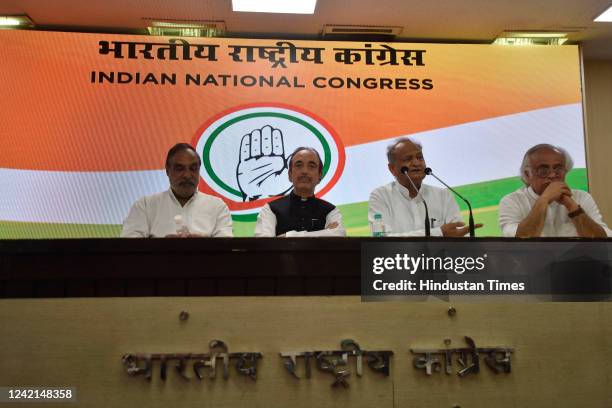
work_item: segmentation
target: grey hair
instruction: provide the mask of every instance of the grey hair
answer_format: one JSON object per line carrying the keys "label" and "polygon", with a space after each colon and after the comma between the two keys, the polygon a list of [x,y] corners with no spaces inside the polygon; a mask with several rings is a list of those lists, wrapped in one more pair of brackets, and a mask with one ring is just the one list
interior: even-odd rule
{"label": "grey hair", "polygon": [[402,143],[410,143],[418,147],[422,151],[423,149],[421,143],[418,142],[411,139],[407,137],[403,137],[399,138],[392,144],[387,147],[387,157],[389,165],[394,163],[396,159],[395,154],[395,150],[398,145]]}
{"label": "grey hair", "polygon": [[541,150],[550,150],[554,151],[563,155],[565,160],[565,169],[569,172],[573,167],[573,161],[567,150],[560,147],[549,144],[543,143],[534,146],[527,150],[524,156],[520,169],[520,174],[521,178],[525,185],[529,184],[525,174],[526,169],[530,166],[530,156],[534,153]]}
{"label": "grey hair", "polygon": [[317,150],[311,147],[303,146],[299,146],[301,147],[296,148],[290,156],[289,161],[289,169],[291,169],[293,165],[293,157],[299,152],[304,150],[309,151],[315,154],[318,159],[319,163],[319,173],[322,173],[323,165],[323,163],[319,154]]}

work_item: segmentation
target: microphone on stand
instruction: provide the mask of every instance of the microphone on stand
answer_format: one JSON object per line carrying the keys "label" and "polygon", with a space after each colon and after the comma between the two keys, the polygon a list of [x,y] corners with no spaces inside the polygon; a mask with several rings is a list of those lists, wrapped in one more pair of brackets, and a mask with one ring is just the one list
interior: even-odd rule
{"label": "microphone on stand", "polygon": [[[423,197],[421,196],[422,201],[424,205],[425,211],[425,236],[427,237],[431,236],[430,226],[430,222],[427,204]],[[417,195],[419,190],[411,179],[409,175],[409,171],[408,167],[404,166],[400,170],[402,174],[406,175],[409,181],[413,187],[417,192]]]}
{"label": "microphone on stand", "polygon": [[434,174],[431,168],[427,167],[424,171],[426,175],[430,175],[432,176],[445,186],[457,196],[461,199],[467,204],[469,211],[469,227],[470,237],[475,237],[475,229],[472,208],[470,202],[455,190],[447,184]]}

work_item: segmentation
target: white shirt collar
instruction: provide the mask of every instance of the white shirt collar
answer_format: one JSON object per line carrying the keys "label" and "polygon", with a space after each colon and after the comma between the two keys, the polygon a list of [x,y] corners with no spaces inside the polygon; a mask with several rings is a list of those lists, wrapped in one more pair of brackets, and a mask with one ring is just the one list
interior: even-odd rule
{"label": "white shirt collar", "polygon": [[527,186],[526,189],[526,193],[527,191],[528,196],[534,200],[537,200],[539,197],[539,195],[533,190],[531,186]]}
{"label": "white shirt collar", "polygon": [[410,196],[410,190],[402,185],[398,182],[396,181],[397,186],[401,195],[408,200],[412,201],[413,200],[417,200],[415,199],[421,198],[424,185],[422,183],[421,187],[414,198]]}
{"label": "white shirt collar", "polygon": [[185,206],[181,206],[180,202],[179,201],[174,194],[171,187],[168,190],[169,195],[172,201],[176,204],[181,207],[184,207],[191,203],[191,202],[195,200],[198,195],[198,191],[196,190],[190,199],[185,203]]}

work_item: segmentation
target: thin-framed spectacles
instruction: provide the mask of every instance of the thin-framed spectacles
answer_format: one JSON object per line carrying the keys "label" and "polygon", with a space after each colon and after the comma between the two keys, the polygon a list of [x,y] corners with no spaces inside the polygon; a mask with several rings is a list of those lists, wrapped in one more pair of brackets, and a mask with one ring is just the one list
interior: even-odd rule
{"label": "thin-framed spectacles", "polygon": [[567,171],[565,167],[560,165],[551,167],[544,165],[535,169],[535,173],[537,177],[544,178],[549,177],[550,174],[554,172],[555,176],[560,176],[564,175]]}

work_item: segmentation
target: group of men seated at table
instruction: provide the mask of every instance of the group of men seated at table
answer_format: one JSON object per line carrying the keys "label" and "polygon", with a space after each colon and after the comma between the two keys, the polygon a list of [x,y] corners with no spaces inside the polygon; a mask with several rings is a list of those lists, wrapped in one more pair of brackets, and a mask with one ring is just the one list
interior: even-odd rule
{"label": "group of men seated at table", "polygon": [[[499,205],[499,224],[504,237],[580,237],[595,238],[612,236],[590,194],[584,191],[572,189],[565,183],[565,176],[573,167],[572,159],[564,149],[548,144],[539,144],[529,149],[524,156],[520,171],[525,186],[503,197]],[[168,151],[165,168],[170,184],[169,190],[137,199],[123,224],[122,237],[233,237],[231,214],[226,204],[220,198],[198,192],[201,159],[193,147],[185,143],[179,143]],[[463,223],[457,203],[449,190],[423,184],[426,167],[422,146],[409,138],[400,138],[387,149],[388,168],[395,180],[372,191],[369,201],[369,223],[373,226],[375,214],[380,214],[387,236],[424,236],[425,207],[423,201],[427,203],[431,224],[430,230],[431,236],[457,237],[465,236],[470,228]],[[339,210],[332,204],[315,196],[315,188],[322,178],[323,163],[318,152],[311,147],[299,147],[289,156],[288,177],[294,188],[290,193],[264,205],[258,216],[255,231],[255,237],[337,237],[346,236]]]}

